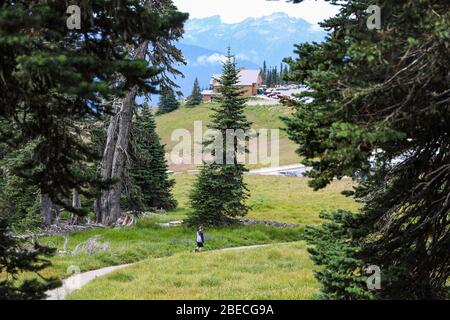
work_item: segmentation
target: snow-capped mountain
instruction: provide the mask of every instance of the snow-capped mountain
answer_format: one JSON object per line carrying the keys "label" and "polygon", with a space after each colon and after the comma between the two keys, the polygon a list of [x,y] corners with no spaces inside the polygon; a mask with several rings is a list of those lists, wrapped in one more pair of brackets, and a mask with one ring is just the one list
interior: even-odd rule
{"label": "snow-capped mountain", "polygon": [[259,18],[249,18],[239,23],[233,24],[227,24],[222,22],[220,16],[214,16],[202,19],[189,19],[185,26],[185,33],[184,38],[181,42],[184,44],[197,46],[207,49],[225,52],[228,45],[230,45],[233,53],[240,59],[251,61],[261,67],[265,59],[268,65],[279,65],[283,58],[291,56],[294,48],[294,44],[314,41],[319,42],[323,40],[326,34],[323,30],[305,20],[291,17],[285,13],[275,13],[271,15]]}

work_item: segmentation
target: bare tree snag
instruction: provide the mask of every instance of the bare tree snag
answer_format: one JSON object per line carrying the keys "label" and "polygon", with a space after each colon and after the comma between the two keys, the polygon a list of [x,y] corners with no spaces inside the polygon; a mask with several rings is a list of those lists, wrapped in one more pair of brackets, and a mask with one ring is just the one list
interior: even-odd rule
{"label": "bare tree snag", "polygon": [[[107,132],[107,137],[104,151],[101,164],[100,172],[103,180],[107,180],[111,179],[112,171],[112,167],[114,155],[115,148],[117,140],[118,124],[122,106],[122,99],[114,99],[113,106],[113,114],[110,119]],[[104,191],[99,199],[95,201],[94,208],[96,215],[96,223],[102,223],[103,217],[103,212],[109,212],[108,203],[106,199],[108,191]]]}
{"label": "bare tree snag", "polygon": [[43,217],[45,225],[49,226],[50,225],[52,224],[53,219],[52,215],[53,209],[53,204],[50,198],[47,194],[42,194],[41,192],[40,199],[40,212],[42,217]]}
{"label": "bare tree snag", "polygon": [[[100,171],[104,180],[118,180],[119,182],[108,190],[104,191],[95,203],[94,207],[97,222],[108,225],[115,224],[120,216],[120,196],[124,185],[120,181],[123,177],[125,168],[130,130],[133,114],[133,107],[136,96],[136,88],[132,88],[123,99],[116,99],[114,102],[114,116],[110,119],[107,136],[107,139]],[[161,68],[161,73],[156,76],[154,80],[158,80],[165,85],[171,87],[178,87],[173,79],[173,76],[183,75],[174,65],[174,63],[186,64],[181,51],[175,44],[182,36],[184,31],[183,27],[176,27],[163,35],[158,36],[151,40],[143,42],[135,51],[133,58],[138,59],[145,59],[150,46],[151,53],[149,56],[150,63]],[[171,0],[147,0],[146,3],[151,9],[163,15],[168,10],[178,10]]]}
{"label": "bare tree snag", "polygon": [[72,207],[76,209],[81,209],[81,201],[79,192],[75,189],[73,189],[72,196]]}
{"label": "bare tree snag", "polygon": [[[108,135],[102,162],[101,172],[102,178],[106,180],[113,179],[119,180],[109,190],[105,190],[96,204],[96,210],[97,222],[107,225],[111,225],[117,222],[121,214],[120,201],[123,186],[121,181],[124,173],[126,162],[128,145],[133,115],[133,108],[137,93],[137,88],[132,88],[123,99],[114,102],[116,111],[115,115],[111,117],[108,129]],[[134,56],[135,59],[145,59],[148,48],[148,42],[143,42],[137,49]]]}
{"label": "bare tree snag", "polygon": [[[80,209],[82,208],[80,195],[77,189],[73,189],[72,194],[72,207],[75,209]],[[85,222],[85,218],[75,213],[73,213],[71,218],[70,220],[70,224],[75,225],[82,224]]]}

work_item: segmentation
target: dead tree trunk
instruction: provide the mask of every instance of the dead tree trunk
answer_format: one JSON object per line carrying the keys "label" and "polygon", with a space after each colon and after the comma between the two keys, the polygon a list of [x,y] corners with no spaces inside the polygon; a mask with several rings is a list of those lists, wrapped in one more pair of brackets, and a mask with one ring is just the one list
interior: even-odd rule
{"label": "dead tree trunk", "polygon": [[[107,138],[103,155],[101,165],[100,173],[103,180],[110,180],[112,177],[112,167],[114,156],[115,148],[117,141],[118,128],[119,118],[121,114],[122,104],[122,99],[114,99],[113,106],[113,114],[110,119],[107,132]],[[104,190],[100,198],[95,201],[94,206],[94,210],[96,214],[96,223],[103,223],[103,214],[109,212],[109,201],[107,201],[108,190]]]}
{"label": "dead tree trunk", "polygon": [[[102,162],[101,174],[103,179],[117,179],[118,181],[110,189],[103,192],[96,205],[97,217],[97,221],[106,225],[112,225],[118,220],[121,214],[120,201],[123,186],[121,181],[125,169],[128,145],[131,126],[133,115],[133,108],[137,93],[137,89],[133,87],[126,95],[123,100],[115,102],[117,109],[117,113],[111,118],[108,130],[108,135]],[[137,49],[134,56],[135,59],[145,59],[148,47],[148,42],[144,42]]]}
{"label": "dead tree trunk", "polygon": [[47,194],[42,194],[41,192],[40,199],[40,212],[46,226],[47,225],[48,226],[52,224],[53,219],[52,214],[53,210],[53,204],[50,198]]}
{"label": "dead tree trunk", "polygon": [[[72,196],[72,207],[75,209],[80,209],[82,208],[80,195],[78,191],[79,190],[73,189]],[[70,223],[73,225],[76,225],[84,222],[84,218],[74,213],[72,215]]]}
{"label": "dead tree trunk", "polygon": [[79,192],[75,189],[73,189],[72,198],[72,204],[73,208],[77,209],[81,209],[81,201]]}

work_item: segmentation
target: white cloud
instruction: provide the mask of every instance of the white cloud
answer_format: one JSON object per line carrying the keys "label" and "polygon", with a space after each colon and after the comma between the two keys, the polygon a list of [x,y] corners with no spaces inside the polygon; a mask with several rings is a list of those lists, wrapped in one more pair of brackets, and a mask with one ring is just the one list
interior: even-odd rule
{"label": "white cloud", "polygon": [[228,23],[236,23],[250,17],[257,18],[279,12],[283,12],[293,17],[302,18],[311,23],[316,24],[325,19],[335,15],[338,11],[338,7],[330,4],[323,0],[306,0],[299,4],[288,3],[284,0],[274,0],[270,1],[262,0],[174,0],[174,2],[181,11],[190,13],[190,18],[203,18],[216,15],[220,15],[223,22]]}
{"label": "white cloud", "polygon": [[217,64],[221,64],[226,61],[226,56],[222,54],[216,53],[214,53],[210,55],[203,55],[199,56],[194,64],[195,65],[201,65],[201,66]]}
{"label": "white cloud", "polygon": [[250,60],[249,56],[244,53],[240,53],[235,56],[236,59],[245,60]]}
{"label": "white cloud", "polygon": [[323,29],[317,24],[312,24],[310,28],[309,29],[310,32],[322,32],[325,30]]}

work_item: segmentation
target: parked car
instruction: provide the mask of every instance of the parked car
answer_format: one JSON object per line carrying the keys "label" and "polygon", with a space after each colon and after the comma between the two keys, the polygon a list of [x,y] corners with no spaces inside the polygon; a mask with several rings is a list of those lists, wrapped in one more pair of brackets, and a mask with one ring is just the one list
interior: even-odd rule
{"label": "parked car", "polygon": [[281,176],[290,177],[301,177],[303,176],[301,172],[297,171],[281,171],[280,174]]}
{"label": "parked car", "polygon": [[269,93],[268,97],[277,98],[277,96],[281,94],[280,92],[274,92],[270,94]]}
{"label": "parked car", "polygon": [[285,101],[293,101],[293,99],[289,96],[284,95],[284,96],[281,97],[280,100]]}

